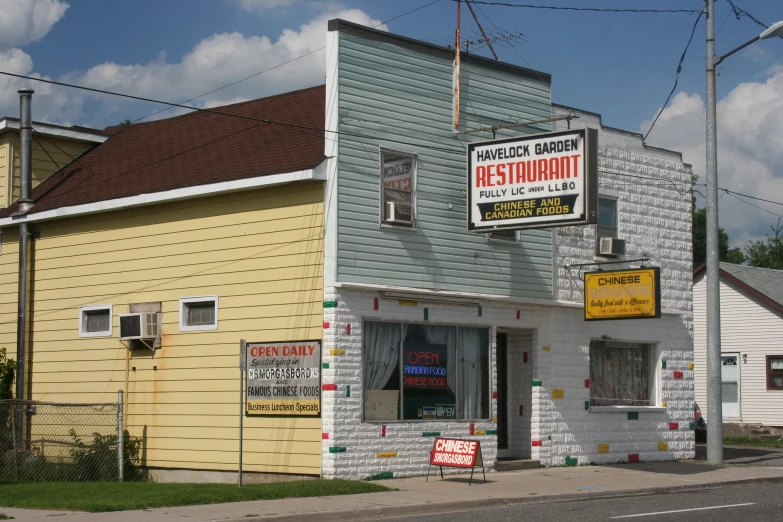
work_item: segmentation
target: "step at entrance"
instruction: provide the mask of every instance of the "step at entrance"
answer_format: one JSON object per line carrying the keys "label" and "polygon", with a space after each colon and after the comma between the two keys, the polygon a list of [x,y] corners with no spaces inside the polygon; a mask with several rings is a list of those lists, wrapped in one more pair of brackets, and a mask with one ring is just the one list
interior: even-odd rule
{"label": "step at entrance", "polygon": [[536,469],[540,468],[540,460],[525,459],[501,458],[495,464],[495,470],[499,472],[508,471],[512,471],[530,469]]}

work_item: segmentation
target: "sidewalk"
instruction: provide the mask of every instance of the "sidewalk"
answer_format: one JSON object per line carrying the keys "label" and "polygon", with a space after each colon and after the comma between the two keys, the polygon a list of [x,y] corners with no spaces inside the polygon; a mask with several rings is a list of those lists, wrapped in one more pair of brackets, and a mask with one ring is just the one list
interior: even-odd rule
{"label": "sidewalk", "polygon": [[357,495],[261,501],[95,514],[27,510],[0,507],[0,512],[20,520],[49,520],[56,515],[59,522],[84,521],[106,522],[123,521],[133,522],[208,521],[298,520],[311,522],[314,516],[320,522],[414,515],[517,503],[599,498],[725,486],[730,484],[783,482],[783,467],[755,467],[743,466],[717,467],[694,461],[602,466],[588,466],[569,468],[549,468],[488,474],[486,485],[474,475],[474,485],[468,486],[468,475],[447,475],[445,480],[433,475],[427,483],[424,477],[383,481],[378,482],[398,491]]}

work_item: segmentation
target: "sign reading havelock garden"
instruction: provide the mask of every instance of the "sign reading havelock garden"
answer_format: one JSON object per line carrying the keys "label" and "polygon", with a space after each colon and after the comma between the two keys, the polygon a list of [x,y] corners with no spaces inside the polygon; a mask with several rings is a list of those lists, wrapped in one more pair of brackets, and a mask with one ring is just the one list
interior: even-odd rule
{"label": "sign reading havelock garden", "polygon": [[489,230],[509,230],[597,223],[597,131],[590,129],[579,129],[468,144],[468,230],[485,232]]}
{"label": "sign reading havelock garden", "polygon": [[277,415],[316,416],[320,415],[320,405],[321,341],[291,341],[270,343],[247,343],[245,352],[246,384],[246,413],[253,415]]}
{"label": "sign reading havelock garden", "polygon": [[661,318],[660,281],[660,268],[642,268],[611,271],[601,271],[585,273],[584,277],[585,287],[584,297],[585,321],[595,320],[652,318]]}

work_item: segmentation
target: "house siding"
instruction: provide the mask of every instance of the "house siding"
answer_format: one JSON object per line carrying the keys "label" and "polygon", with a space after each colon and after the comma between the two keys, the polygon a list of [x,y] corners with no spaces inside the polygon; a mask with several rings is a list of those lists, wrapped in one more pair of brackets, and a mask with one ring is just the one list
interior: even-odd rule
{"label": "house siding", "polygon": [[[453,133],[452,60],[435,53],[427,53],[341,31],[335,39],[339,42],[337,78],[328,88],[327,96],[337,95],[339,110],[335,128],[341,134],[327,139],[338,139],[336,249],[336,279],[343,282],[384,284],[412,288],[428,288],[530,298],[552,298],[552,239],[549,230],[524,231],[518,243],[488,241],[486,236],[466,231],[466,142],[492,139],[490,132],[458,136]],[[473,129],[490,125],[550,118],[551,112],[549,84],[468,62],[462,64],[460,129]],[[380,225],[380,148],[417,155],[415,230]],[[550,123],[497,132],[497,138],[551,130]]]}
{"label": "house siding", "polygon": [[[770,426],[783,426],[783,390],[767,390],[766,373],[766,355],[783,355],[783,315],[742,289],[721,279],[720,290],[721,350],[723,354],[739,354],[740,390],[740,419],[724,419],[744,423],[758,423]],[[696,399],[700,406],[704,417],[708,420],[706,393],[707,389],[706,343],[706,278],[702,274],[694,285],[695,316],[694,345],[696,353]]]}
{"label": "house siding", "polygon": [[[39,224],[40,238],[33,242],[29,398],[60,402],[113,402],[119,389],[126,390],[125,424],[131,435],[143,438],[147,467],[236,471],[238,441],[239,341],[264,342],[322,338],[323,186],[318,181]],[[246,417],[244,431],[244,471],[319,475],[320,471],[321,419],[307,417]],[[129,313],[129,303],[160,302],[162,306],[162,348],[154,352],[142,349],[129,352],[119,340],[119,314]],[[179,298],[215,295],[219,296],[217,331],[179,332]],[[12,319],[16,310],[17,244],[13,232],[3,234],[3,254],[0,258],[0,313]],[[112,337],[79,338],[79,306],[94,304],[113,304]],[[15,320],[0,325],[0,345],[14,345]]]}
{"label": "house siding", "polygon": [[[31,145],[32,153],[32,163],[31,190],[61,168],[70,163],[77,157],[96,144],[81,142],[47,136],[34,131]],[[9,206],[20,197],[20,137],[18,132],[12,132],[7,134],[13,153],[11,160],[11,174],[10,191],[4,198],[5,206]]]}

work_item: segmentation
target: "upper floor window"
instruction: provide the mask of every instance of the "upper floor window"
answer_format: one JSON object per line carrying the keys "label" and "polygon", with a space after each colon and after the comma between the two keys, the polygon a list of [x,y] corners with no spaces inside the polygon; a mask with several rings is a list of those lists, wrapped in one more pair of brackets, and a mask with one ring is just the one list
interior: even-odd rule
{"label": "upper floor window", "polygon": [[381,150],[381,209],[382,223],[406,227],[412,227],[414,223],[414,197],[416,162],[416,156],[391,151]]}
{"label": "upper floor window", "polygon": [[597,232],[599,237],[606,237],[617,238],[618,222],[617,199],[605,197],[599,197],[599,206]]}
{"label": "upper floor window", "polygon": [[180,331],[216,330],[218,322],[218,298],[215,296],[207,297],[192,297],[180,299]]}
{"label": "upper floor window", "polygon": [[88,306],[80,307],[80,322],[79,333],[80,337],[87,337],[112,336],[112,305],[96,305],[94,306]]}
{"label": "upper floor window", "polygon": [[510,241],[512,242],[517,240],[517,232],[514,230],[497,230],[488,233],[488,238],[493,240]]}

